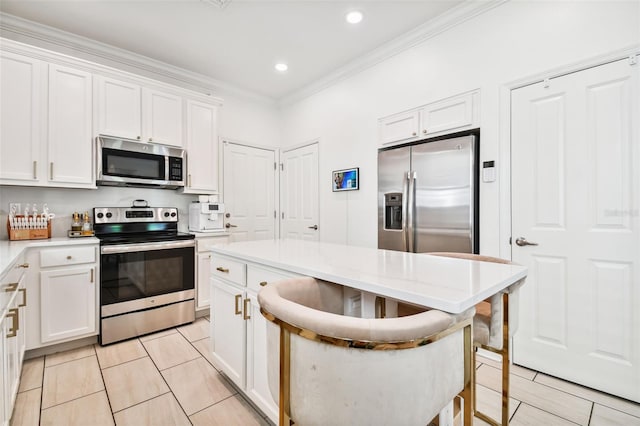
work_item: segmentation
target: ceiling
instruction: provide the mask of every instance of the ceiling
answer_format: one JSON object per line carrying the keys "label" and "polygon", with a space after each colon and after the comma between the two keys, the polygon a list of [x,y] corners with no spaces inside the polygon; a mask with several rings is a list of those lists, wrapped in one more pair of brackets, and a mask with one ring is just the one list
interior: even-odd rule
{"label": "ceiling", "polygon": [[[280,100],[337,71],[379,47],[461,4],[463,0],[376,0],[358,1],[336,0],[232,0],[221,8],[215,0],[104,0],[100,1],[86,0],[1,0],[0,7],[2,12],[92,39],[188,70],[276,100]],[[354,9],[362,11],[365,19],[357,25],[347,24],[345,14]],[[290,69],[283,73],[273,69],[276,62],[286,62]]]}

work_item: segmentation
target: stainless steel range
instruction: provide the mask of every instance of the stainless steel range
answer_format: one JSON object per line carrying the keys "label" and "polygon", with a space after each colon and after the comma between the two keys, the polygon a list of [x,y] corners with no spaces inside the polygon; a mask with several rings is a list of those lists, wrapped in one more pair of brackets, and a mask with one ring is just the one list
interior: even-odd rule
{"label": "stainless steel range", "polygon": [[94,227],[96,235],[100,240],[101,255],[100,260],[100,311],[101,315],[100,344],[104,345],[194,321],[195,317],[194,261],[195,235],[178,232],[178,209],[171,207],[156,208],[138,205],[130,208],[98,207],[93,209]]}

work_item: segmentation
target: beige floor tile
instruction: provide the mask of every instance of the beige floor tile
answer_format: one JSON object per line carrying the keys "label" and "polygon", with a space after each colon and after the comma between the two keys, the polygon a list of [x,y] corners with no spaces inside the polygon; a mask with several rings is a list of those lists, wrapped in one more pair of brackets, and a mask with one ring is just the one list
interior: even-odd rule
{"label": "beige floor tile", "polygon": [[19,392],[23,392],[29,390],[42,387],[44,368],[44,357],[39,357],[24,361],[22,369]]}
{"label": "beige floor tile", "polygon": [[536,377],[535,381],[568,393],[593,401],[597,403],[631,415],[636,417],[640,417],[640,404],[635,403],[589,388],[540,373]]}
{"label": "beige floor tile", "polygon": [[179,402],[187,414],[191,415],[236,393],[235,389],[205,360],[201,356],[196,359],[163,371],[162,374]]}
{"label": "beige floor tile", "polygon": [[105,392],[101,391],[42,411],[41,426],[58,426],[62,425],[67,426],[86,426],[93,425],[108,426],[114,424],[112,415],[107,397]]}
{"label": "beige floor tile", "polygon": [[114,415],[116,425],[121,426],[136,426],[140,425],[167,426],[190,426],[190,422],[173,395],[170,392],[116,413]]}
{"label": "beige floor tile", "polygon": [[44,368],[44,374],[42,404],[43,409],[103,390],[104,386],[96,356],[95,355]]}
{"label": "beige floor tile", "polygon": [[40,417],[41,388],[36,388],[28,391],[18,393],[15,404],[13,414],[11,421],[11,426],[38,426]]}
{"label": "beige floor tile", "polygon": [[[536,371],[523,367],[517,365],[511,364],[510,369],[510,374],[519,376],[527,379],[528,380],[534,380],[537,373]],[[481,356],[477,356],[476,361],[489,365],[495,368],[501,369],[502,367],[501,362]]]}
{"label": "beige floor tile", "polygon": [[169,388],[149,357],[145,357],[102,370],[104,381],[111,405],[113,411],[116,412],[168,392]]}
{"label": "beige floor tile", "polygon": [[595,404],[594,407],[589,425],[592,426],[608,426],[612,425],[631,426],[640,426],[640,418],[597,404]]}
{"label": "beige floor tile", "polygon": [[148,356],[148,355],[141,342],[137,339],[133,339],[106,346],[94,345],[100,366],[102,369],[140,358]]}
{"label": "beige floor tile", "polygon": [[193,342],[192,344],[204,358],[208,361],[215,367],[213,362],[211,342],[210,338],[207,338]]}
{"label": "beige floor tile", "polygon": [[209,337],[210,333],[209,332],[210,324],[207,320],[203,318],[198,318],[193,323],[176,328],[189,342],[191,342]]}
{"label": "beige floor tile", "polygon": [[145,342],[162,337],[172,334],[177,333],[176,329],[175,328],[171,328],[166,330],[151,334],[139,337],[139,340],[144,343]]}
{"label": "beige floor tile", "polygon": [[177,365],[200,357],[200,355],[186,339],[179,333],[175,333],[159,338],[144,342],[144,346],[159,370],[163,370]]}
{"label": "beige floor tile", "polygon": [[240,396],[236,395],[214,405],[191,416],[190,418],[194,426],[249,426],[253,425],[266,426],[270,424],[263,418]]}
{"label": "beige floor tile", "polygon": [[[477,409],[481,412],[498,421],[501,421],[502,411],[501,412],[502,400],[502,394],[483,386],[477,385],[476,388],[476,395]],[[509,418],[511,418],[516,410],[520,402],[510,397],[509,404]]]}
{"label": "beige floor tile", "polygon": [[575,426],[575,424],[567,420],[523,403],[522,402],[518,409],[510,422],[510,426],[539,426],[543,425],[554,426]]}
{"label": "beige floor tile", "polygon": [[45,355],[45,367],[49,367],[63,363],[95,355],[95,351],[92,345],[79,348],[62,352],[60,352],[50,355]]}
{"label": "beige floor tile", "polygon": [[[592,405],[590,401],[562,392],[536,382],[527,380],[519,376],[510,375],[510,391],[511,397],[534,407],[582,425],[587,425],[590,414]],[[477,371],[476,377],[477,383],[481,385],[497,391],[500,391],[501,375],[500,370],[484,364]]]}

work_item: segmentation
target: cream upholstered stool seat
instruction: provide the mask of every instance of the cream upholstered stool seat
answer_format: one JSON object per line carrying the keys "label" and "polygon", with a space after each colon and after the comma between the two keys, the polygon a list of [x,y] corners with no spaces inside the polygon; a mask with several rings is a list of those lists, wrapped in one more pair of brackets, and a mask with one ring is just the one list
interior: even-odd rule
{"label": "cream upholstered stool seat", "polygon": [[263,315],[269,320],[267,334],[269,382],[272,394],[280,405],[280,424],[315,425],[426,425],[457,395],[464,390],[470,397],[471,357],[466,357],[463,336],[469,336],[473,309],[456,316],[433,310],[401,318],[369,319],[343,316],[343,290],[341,285],[309,278],[295,278],[271,283],[260,291],[258,298]]}
{"label": "cream upholstered stool seat", "polygon": [[[486,300],[476,305],[476,313],[473,320],[473,336],[474,346],[493,352],[501,356],[502,360],[502,400],[501,423],[476,410],[474,415],[493,425],[508,425],[509,417],[509,371],[510,367],[509,340],[517,330],[518,312],[518,292],[524,282],[524,278]],[[445,257],[505,264],[512,264],[510,260],[487,256],[464,253],[442,252],[435,252],[427,254]],[[474,392],[474,410],[476,405]],[[474,366],[475,364],[475,350],[474,352]]]}

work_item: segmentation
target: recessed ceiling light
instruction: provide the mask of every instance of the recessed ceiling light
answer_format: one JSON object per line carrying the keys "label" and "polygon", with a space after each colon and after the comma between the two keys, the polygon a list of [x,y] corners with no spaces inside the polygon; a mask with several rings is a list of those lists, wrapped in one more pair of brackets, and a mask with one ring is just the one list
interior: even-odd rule
{"label": "recessed ceiling light", "polygon": [[277,71],[284,72],[288,70],[288,65],[284,63],[278,63],[274,66]]}
{"label": "recessed ceiling light", "polygon": [[362,21],[363,17],[363,16],[362,12],[358,11],[350,11],[346,16],[346,21],[352,24],[356,24]]}

